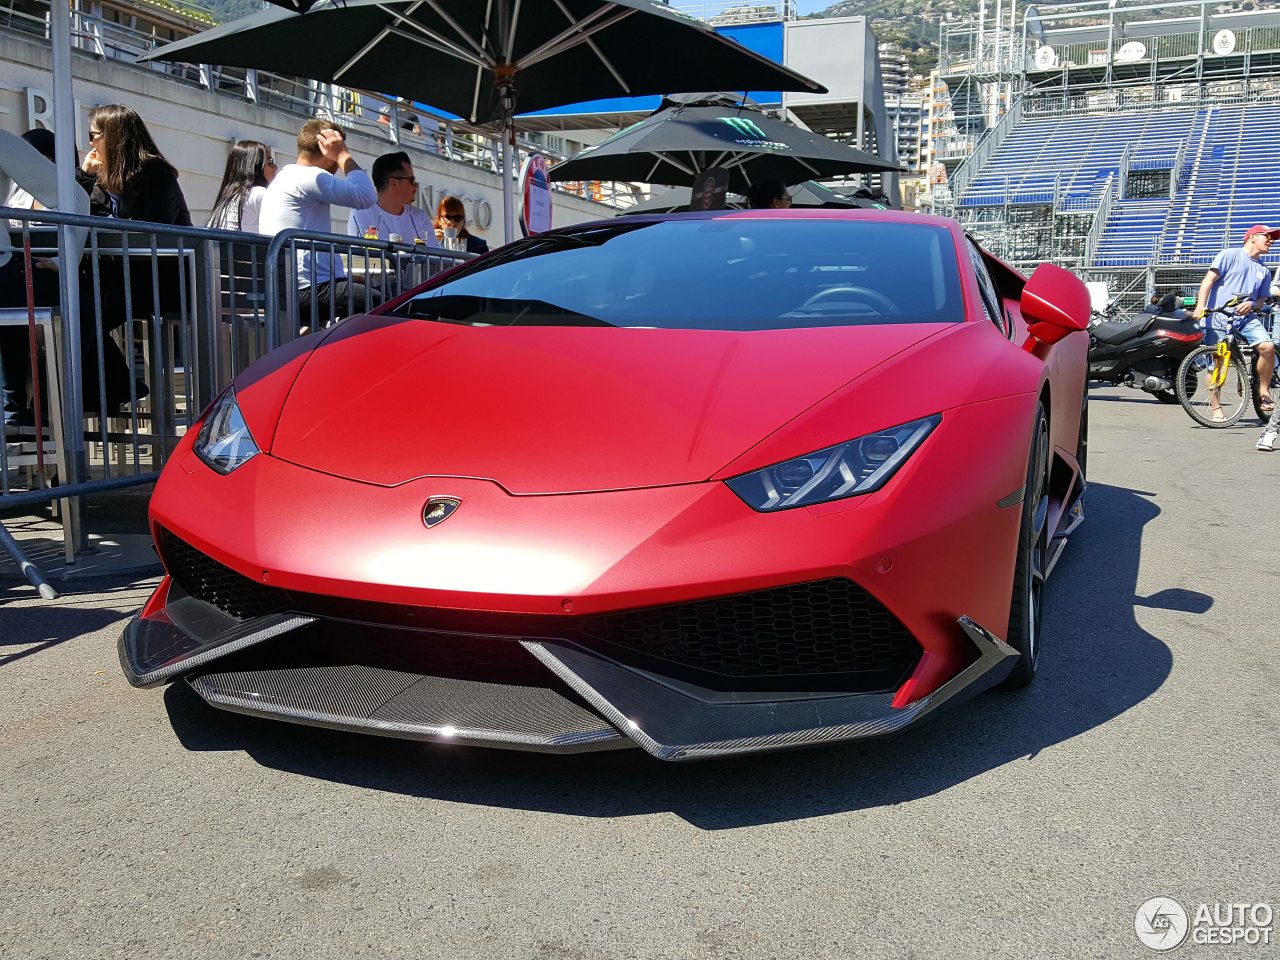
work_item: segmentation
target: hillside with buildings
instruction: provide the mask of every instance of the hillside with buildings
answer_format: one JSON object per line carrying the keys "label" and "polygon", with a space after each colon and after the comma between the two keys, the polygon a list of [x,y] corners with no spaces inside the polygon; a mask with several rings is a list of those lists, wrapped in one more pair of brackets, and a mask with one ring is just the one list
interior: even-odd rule
{"label": "hillside with buildings", "polygon": [[926,75],[937,63],[939,24],[949,16],[955,17],[976,15],[979,0],[839,0],[835,4],[807,16],[815,18],[850,16],[865,16],[872,19],[874,32],[881,41],[893,43],[901,47],[913,72]]}

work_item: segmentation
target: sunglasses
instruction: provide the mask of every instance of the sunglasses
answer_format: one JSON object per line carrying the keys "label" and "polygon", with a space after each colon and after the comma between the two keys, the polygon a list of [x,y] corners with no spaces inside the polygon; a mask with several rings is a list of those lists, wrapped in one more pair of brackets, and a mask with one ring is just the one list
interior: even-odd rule
{"label": "sunglasses", "polygon": [[102,131],[93,129],[91,128],[88,132],[88,134],[90,141],[98,139],[102,137],[103,135]]}
{"label": "sunglasses", "polygon": [[444,214],[441,218],[453,222],[461,222],[465,220],[465,214]]}
{"label": "sunglasses", "polygon": [[415,177],[400,175],[390,175],[387,179],[394,180],[407,180],[412,186],[417,187],[419,184]]}

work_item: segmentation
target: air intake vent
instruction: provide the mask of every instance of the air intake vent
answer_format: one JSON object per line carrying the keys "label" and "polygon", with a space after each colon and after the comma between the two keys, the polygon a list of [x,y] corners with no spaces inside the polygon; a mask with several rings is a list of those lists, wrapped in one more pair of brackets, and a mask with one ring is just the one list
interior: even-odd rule
{"label": "air intake vent", "polygon": [[897,677],[913,666],[921,650],[905,627],[882,604],[855,583],[842,579],[832,579],[713,599],[586,618],[580,628],[585,636],[657,659],[725,676],[744,678],[887,671]]}
{"label": "air intake vent", "polygon": [[167,569],[176,582],[190,595],[206,602],[236,619],[247,620],[288,609],[290,605],[290,595],[285,591],[258,583],[223,565],[162,528],[160,534],[160,546]]}

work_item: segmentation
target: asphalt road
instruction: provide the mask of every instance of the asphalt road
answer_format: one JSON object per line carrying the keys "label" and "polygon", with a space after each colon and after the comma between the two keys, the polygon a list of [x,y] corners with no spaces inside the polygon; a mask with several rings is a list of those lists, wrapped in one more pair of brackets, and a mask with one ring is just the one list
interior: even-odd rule
{"label": "asphalt road", "polygon": [[[1135,908],[1159,893],[1187,904],[1264,901],[1280,911],[1280,810],[1275,783],[1280,745],[1277,539],[1280,456],[1255,453],[1256,422],[1220,432],[1194,428],[1183,412],[1129,391],[1095,393],[1087,517],[1052,578],[1042,673],[1026,692],[986,695],[917,730],[891,739],[701,765],[662,765],[637,751],[568,757],[452,749],[315,730],[214,712],[182,686],[135,692],[116,665],[116,636],[155,581],[102,584],[49,605],[18,584],[0,584],[0,957],[251,958],[564,958],[1141,957],[1153,955],[1134,937]],[[1255,958],[1280,954],[1276,946],[1215,947],[1185,943],[1175,955]]]}

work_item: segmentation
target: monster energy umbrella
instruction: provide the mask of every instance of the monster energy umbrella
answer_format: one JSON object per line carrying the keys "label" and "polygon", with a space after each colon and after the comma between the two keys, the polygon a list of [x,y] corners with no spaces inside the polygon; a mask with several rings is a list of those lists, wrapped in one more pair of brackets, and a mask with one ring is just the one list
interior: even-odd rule
{"label": "monster energy umbrella", "polygon": [[897,164],[754,111],[720,106],[680,105],[667,107],[551,169],[550,178],[555,181],[612,180],[691,186],[700,172],[716,165],[730,170],[729,190],[745,194],[752,184],[775,177],[787,184],[853,173],[899,171]]}
{"label": "monster energy umbrella", "polygon": [[[262,69],[361,89],[386,91],[480,122],[494,120],[509,148],[518,90],[520,110],[531,111],[601,97],[635,96],[683,90],[720,89],[826,92],[823,86],[718,34],[709,25],[654,0],[324,0],[302,15],[275,7],[154,50],[142,58]],[[513,225],[510,183],[513,164],[504,162],[504,198],[509,232]]]}

